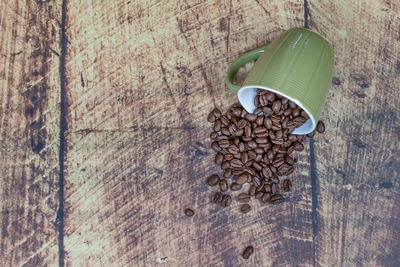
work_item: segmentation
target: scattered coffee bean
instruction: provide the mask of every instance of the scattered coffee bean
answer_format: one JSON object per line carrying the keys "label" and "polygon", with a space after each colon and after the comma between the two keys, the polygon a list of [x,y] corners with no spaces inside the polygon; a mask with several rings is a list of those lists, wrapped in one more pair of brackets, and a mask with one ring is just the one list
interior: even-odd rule
{"label": "scattered coffee bean", "polygon": [[242,187],[242,185],[241,184],[233,183],[232,183],[230,187],[231,191],[237,191],[241,189]]}
{"label": "scattered coffee bean", "polygon": [[226,179],[223,179],[219,181],[219,187],[221,192],[226,192],[229,188],[228,183]]}
{"label": "scattered coffee bean", "polygon": [[214,175],[209,176],[207,180],[207,184],[210,186],[214,186],[218,184],[219,180],[219,176],[216,174],[212,174]]}
{"label": "scattered coffee bean", "polygon": [[271,198],[271,202],[274,204],[276,204],[280,203],[284,201],[284,197],[282,195],[278,194],[274,194]]}
{"label": "scattered coffee bean", "polygon": [[230,195],[224,195],[224,197],[222,201],[222,205],[226,207],[230,205],[232,201],[232,199]]}
{"label": "scattered coffee bean", "polygon": [[246,213],[250,212],[251,208],[252,207],[248,204],[243,204],[242,206],[241,204],[240,210],[242,213]]}
{"label": "scattered coffee bean", "polygon": [[238,201],[241,202],[249,202],[250,200],[250,195],[245,193],[240,193],[238,196]]}
{"label": "scattered coffee bean", "polygon": [[318,121],[316,128],[317,132],[320,133],[324,133],[325,131],[325,126],[324,122],[320,120],[321,121]]}
{"label": "scattered coffee bean", "polygon": [[291,190],[291,185],[292,187],[291,181],[288,179],[284,179],[283,182],[283,190],[286,191],[286,192]]}
{"label": "scattered coffee bean", "polygon": [[253,246],[247,246],[244,251],[243,250],[242,256],[244,259],[248,259],[254,252],[254,250]]}
{"label": "scattered coffee bean", "polygon": [[194,211],[192,209],[188,208],[184,210],[185,215],[189,217],[192,217],[194,215]]}
{"label": "scattered coffee bean", "polygon": [[216,192],[213,197],[212,201],[217,204],[220,204],[221,203],[224,196],[221,192]]}

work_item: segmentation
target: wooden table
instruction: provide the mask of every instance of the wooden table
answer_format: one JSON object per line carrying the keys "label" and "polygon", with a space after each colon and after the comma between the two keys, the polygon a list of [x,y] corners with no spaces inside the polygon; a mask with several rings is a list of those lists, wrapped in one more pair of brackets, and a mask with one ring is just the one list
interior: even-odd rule
{"label": "wooden table", "polygon": [[[400,1],[327,0],[213,1],[131,1],[1,0],[0,5],[0,143],[1,147],[0,170],[0,266],[183,266],[400,266],[400,148],[399,144],[400,128],[399,89],[400,79]],[[292,177],[294,187],[286,202],[276,206],[255,204],[252,212],[247,215],[239,214],[237,202],[224,209],[209,204],[212,191],[204,183],[205,178],[216,170],[208,137],[210,129],[205,117],[214,106],[225,109],[237,99],[224,85],[225,70],[232,61],[245,52],[268,43],[281,32],[295,26],[308,27],[326,37],[333,45],[336,57],[333,82],[323,115],[328,131],[306,143],[306,150],[299,154],[298,167]],[[239,255],[248,243],[255,247],[255,253],[246,262]],[[190,206],[197,212],[193,218],[185,217],[182,210]]]}

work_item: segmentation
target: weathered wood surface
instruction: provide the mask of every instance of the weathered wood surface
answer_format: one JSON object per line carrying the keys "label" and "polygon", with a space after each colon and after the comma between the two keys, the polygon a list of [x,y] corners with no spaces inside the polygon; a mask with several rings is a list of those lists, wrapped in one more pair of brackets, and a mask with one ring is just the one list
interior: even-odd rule
{"label": "weathered wood surface", "polygon": [[399,182],[400,168],[400,108],[399,95],[400,73],[400,1],[343,1],[335,2],[322,0],[309,2],[310,20],[310,28],[322,34],[333,42],[336,58],[333,84],[323,116],[329,129],[324,137],[318,138],[315,144],[315,154],[317,170],[317,187],[318,203],[317,207],[318,225],[316,240],[316,264],[322,266],[400,266],[400,186]]}
{"label": "weathered wood surface", "polygon": [[0,1],[0,194],[0,266],[41,266],[58,265],[58,232],[55,223],[58,204],[58,182],[59,88],[59,60],[57,54],[59,50],[59,40],[60,0],[42,4],[41,1],[6,1]]}
{"label": "weathered wood surface", "polygon": [[[399,47],[399,4],[387,1],[344,1],[310,0],[305,8],[303,1],[110,1],[67,1],[67,49],[66,66],[67,122],[65,163],[65,227],[64,231],[65,261],[67,266],[281,266],[394,266],[400,265],[399,218],[400,211],[399,166],[399,102],[398,89],[400,68]],[[213,156],[208,139],[210,129],[205,117],[215,105],[225,109],[237,99],[224,85],[225,71],[229,63],[245,52],[269,42],[285,29],[305,25],[304,14],[306,8],[309,27],[332,41],[336,55],[335,76],[323,117],[327,124],[327,134],[317,137],[299,157],[298,168],[293,175],[294,187],[287,202],[277,206],[261,206],[254,203],[254,210],[247,215],[239,214],[236,201],[228,210],[209,204],[212,191],[204,183],[205,177],[218,169],[212,165]],[[0,266],[29,266],[58,265],[57,230],[54,224],[57,212],[60,72],[59,68],[61,1],[37,1],[22,2],[0,1],[1,47],[0,79],[1,163],[0,168],[1,234]],[[245,262],[239,255],[247,244],[255,246],[255,254]],[[184,216],[183,209],[190,206],[197,212],[191,219]]]}

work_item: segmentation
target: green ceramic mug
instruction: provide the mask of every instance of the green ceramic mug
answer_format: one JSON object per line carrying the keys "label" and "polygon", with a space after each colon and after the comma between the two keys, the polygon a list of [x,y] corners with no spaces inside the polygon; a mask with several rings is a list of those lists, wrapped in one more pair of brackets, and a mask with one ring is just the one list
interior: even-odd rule
{"label": "green ceramic mug", "polygon": [[[250,113],[255,110],[254,99],[257,88],[268,90],[284,96],[292,101],[302,108],[311,117],[305,123],[293,131],[294,134],[307,134],[314,130],[322,112],[331,83],[334,61],[334,56],[332,48],[328,41],[313,31],[303,28],[293,28],[279,35],[271,44],[252,51],[239,58],[229,66],[227,71],[226,84],[233,92],[238,94],[238,98],[243,107]],[[240,67],[252,60],[257,60],[240,87],[232,83],[232,79]]]}

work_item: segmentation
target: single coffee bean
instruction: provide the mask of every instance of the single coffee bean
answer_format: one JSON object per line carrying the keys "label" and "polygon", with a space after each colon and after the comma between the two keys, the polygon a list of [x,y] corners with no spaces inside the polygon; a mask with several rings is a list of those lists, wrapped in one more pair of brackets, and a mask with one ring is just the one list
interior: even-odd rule
{"label": "single coffee bean", "polygon": [[224,160],[229,161],[231,161],[233,158],[233,154],[229,153],[228,153],[224,155]]}
{"label": "single coffee bean", "polygon": [[302,143],[298,142],[297,142],[295,143],[294,144],[294,149],[297,151],[302,151],[304,149],[304,145]]}
{"label": "single coffee bean", "polygon": [[262,154],[257,154],[255,159],[254,160],[254,161],[259,162],[260,162],[263,156]]}
{"label": "single coffee bean", "polygon": [[240,116],[240,117],[245,118],[245,116],[249,113],[244,109],[243,108]]}
{"label": "single coffee bean", "polygon": [[268,141],[268,139],[266,138],[257,138],[255,139],[256,143],[267,143]]}
{"label": "single coffee bean", "polygon": [[250,126],[245,126],[244,130],[245,132],[245,137],[251,137],[252,131]]}
{"label": "single coffee bean", "polygon": [[213,197],[212,199],[213,203],[217,203],[217,204],[221,203],[222,200],[224,196],[221,192],[216,192]]}
{"label": "single coffee bean", "polygon": [[222,202],[222,205],[226,207],[230,205],[232,201],[232,199],[230,195],[224,195]]}
{"label": "single coffee bean", "polygon": [[279,189],[279,188],[278,184],[272,184],[271,187],[271,193],[274,194],[278,193]]}
{"label": "single coffee bean", "polygon": [[309,115],[303,110],[302,110],[300,115],[306,119],[309,119]]}
{"label": "single coffee bean", "polygon": [[226,117],[230,120],[232,120],[233,116],[232,112],[229,110],[228,110],[226,114]]}
{"label": "single coffee bean", "polygon": [[274,160],[272,164],[273,166],[277,168],[283,164],[284,164],[284,160],[283,158],[279,158],[275,160]]}
{"label": "single coffee bean", "polygon": [[260,126],[263,125],[264,121],[264,117],[263,116],[259,116],[258,118],[257,116],[256,123],[256,124]]}
{"label": "single coffee bean", "polygon": [[248,154],[247,152],[243,152],[241,155],[241,161],[243,164],[247,163],[249,159]]}
{"label": "single coffee bean", "polygon": [[272,103],[276,98],[276,96],[273,92],[269,92],[265,95],[267,96],[267,100]]}
{"label": "single coffee bean", "polygon": [[231,191],[237,191],[241,189],[242,187],[242,185],[241,184],[233,183],[232,183],[230,187]]}
{"label": "single coffee bean", "polygon": [[227,180],[223,179],[219,181],[219,187],[221,192],[226,192],[229,188]]}
{"label": "single coffee bean", "polygon": [[216,139],[217,142],[220,142],[222,140],[227,140],[229,143],[229,137],[225,135],[221,134],[223,135],[219,135]]}
{"label": "single coffee bean", "polygon": [[218,183],[220,178],[219,178],[218,174],[212,174],[212,175],[208,177],[207,182],[208,185],[210,186],[214,186]]}
{"label": "single coffee bean", "polygon": [[288,172],[287,170],[286,175],[289,175],[293,173],[294,172],[294,168],[292,165],[290,168],[289,166]]}
{"label": "single coffee bean", "polygon": [[240,208],[240,210],[242,213],[246,213],[250,212],[251,208],[252,207],[248,204],[242,204]]}
{"label": "single coffee bean", "polygon": [[256,120],[257,116],[256,114],[252,114],[248,113],[245,118],[249,121],[254,122]]}
{"label": "single coffee bean", "polygon": [[214,131],[219,132],[221,130],[221,126],[222,124],[220,120],[216,120],[214,123]]}
{"label": "single coffee bean", "polygon": [[261,181],[259,177],[255,176],[253,178],[253,183],[257,188],[261,183]]}
{"label": "single coffee bean", "polygon": [[257,171],[261,171],[262,170],[262,166],[258,163],[256,161],[252,163],[253,166]]}
{"label": "single coffee bean", "polygon": [[239,149],[238,147],[234,145],[230,145],[228,148],[228,151],[233,154],[239,154]]}
{"label": "single coffee bean", "polygon": [[221,148],[215,140],[213,143],[212,141],[211,147],[214,151],[218,152],[221,151]]}
{"label": "single coffee bean", "polygon": [[262,195],[263,197],[263,192],[259,191],[255,194],[255,198],[257,199],[261,199]]}
{"label": "single coffee bean", "polygon": [[288,116],[292,113],[292,109],[289,108],[285,110],[283,114],[283,115],[287,117]]}
{"label": "single coffee bean", "polygon": [[238,196],[238,201],[241,202],[249,202],[250,200],[250,195],[245,193],[240,193]]}
{"label": "single coffee bean", "polygon": [[294,160],[291,156],[287,155],[284,157],[286,163],[290,165],[294,165],[295,164]]}
{"label": "single coffee bean", "polygon": [[242,167],[243,165],[241,161],[242,160],[237,159],[233,159],[230,164],[232,167]]}
{"label": "single coffee bean", "polygon": [[293,117],[296,117],[300,115],[300,109],[297,107],[293,109],[292,112]]}
{"label": "single coffee bean", "polygon": [[242,109],[240,108],[232,108],[232,114],[237,117],[241,117],[240,116]]}
{"label": "single coffee bean", "polygon": [[289,100],[288,104],[291,109],[293,109],[297,107],[297,106],[294,102],[290,101]]}
{"label": "single coffee bean", "polygon": [[290,180],[289,179],[285,179],[284,181],[283,179],[283,190],[286,191],[286,192],[291,190],[292,184]]}
{"label": "single coffee bean", "polygon": [[242,254],[242,256],[244,259],[248,259],[254,252],[254,250],[253,246],[249,246],[247,247],[246,247]]}
{"label": "single coffee bean", "polygon": [[271,187],[271,185],[269,184],[265,184],[264,189],[265,192],[267,193],[271,193],[272,192]]}
{"label": "single coffee bean", "polygon": [[240,167],[241,168],[237,167],[234,167],[232,170],[232,174],[236,176],[238,176],[243,173],[243,169]]}
{"label": "single coffee bean", "polygon": [[234,134],[236,136],[242,136],[244,134],[244,130],[243,129],[239,129],[235,131]]}
{"label": "single coffee bean", "polygon": [[261,198],[261,202],[265,203],[269,201],[270,200],[272,195],[270,194],[272,193],[266,193],[268,192],[264,193],[262,197]]}
{"label": "single coffee bean", "polygon": [[257,143],[254,141],[251,141],[247,142],[248,147],[251,149],[253,149],[257,147]]}
{"label": "single coffee bean", "polygon": [[194,215],[194,211],[192,209],[188,208],[187,207],[184,211],[185,215],[189,217],[192,217]]}
{"label": "single coffee bean", "polygon": [[248,178],[247,174],[243,174],[239,176],[236,178],[236,183],[241,185],[247,182]]}
{"label": "single coffee bean", "polygon": [[255,185],[251,185],[249,189],[248,193],[250,196],[254,196],[256,193],[256,186]]}
{"label": "single coffee bean", "polygon": [[219,147],[224,148],[228,148],[230,145],[230,141],[226,139],[224,139],[218,142]]}
{"label": "single coffee bean", "polygon": [[282,195],[278,194],[274,194],[271,198],[271,202],[274,204],[276,204],[280,203],[284,201],[284,197]]}
{"label": "single coffee bean", "polygon": [[281,101],[277,100],[278,101],[274,101],[272,105],[272,109],[274,113],[278,113],[281,109],[282,106]]}
{"label": "single coffee bean", "polygon": [[245,150],[245,144],[242,142],[241,141],[238,145],[239,152],[244,152]]}
{"label": "single coffee bean", "polygon": [[272,176],[272,172],[270,167],[266,167],[262,169],[262,173],[265,178],[270,178]]}
{"label": "single coffee bean", "polygon": [[254,132],[255,134],[267,132],[267,129],[265,127],[261,126],[257,126],[254,130]]}
{"label": "single coffee bean", "polygon": [[208,122],[212,122],[211,123],[215,122],[216,118],[213,112],[210,112],[207,118]]}
{"label": "single coffee bean", "polygon": [[271,183],[275,184],[279,184],[280,182],[280,178],[279,180],[278,176],[274,175],[270,178],[271,182]]}
{"label": "single coffee bean", "polygon": [[221,133],[226,136],[230,136],[231,134],[229,130],[230,129],[226,127],[222,127],[224,128],[221,128]]}
{"label": "single coffee bean", "polygon": [[214,108],[212,111],[213,115],[214,113],[215,118],[219,118],[221,116],[221,112],[218,108]]}
{"label": "single coffee bean", "polygon": [[223,177],[227,179],[232,177],[232,169],[228,168],[230,169],[226,169],[224,172]]}
{"label": "single coffee bean", "polygon": [[324,122],[320,120],[321,121],[318,121],[316,128],[317,132],[320,133],[324,133],[325,131],[325,126]]}
{"label": "single coffee bean", "polygon": [[215,156],[215,161],[214,159],[215,164],[220,165],[221,165],[224,159],[224,155],[222,153],[218,152],[217,152]]}
{"label": "single coffee bean", "polygon": [[241,129],[245,128],[245,127],[248,123],[249,122],[245,119],[241,119],[241,121],[240,119],[237,125],[238,128]]}
{"label": "single coffee bean", "polygon": [[231,165],[229,161],[223,161],[223,163],[221,165],[221,169],[224,170],[228,169]]}
{"label": "single coffee bean", "polygon": [[226,126],[229,126],[230,122],[231,121],[227,118],[228,117],[224,115],[223,117],[222,115],[220,119],[222,124]]}
{"label": "single coffee bean", "polygon": [[254,98],[254,103],[255,107],[258,107],[260,103],[260,100],[258,95],[257,94]]}
{"label": "single coffee bean", "polygon": [[218,133],[214,131],[215,132],[211,132],[210,137],[210,138],[214,140],[215,139],[218,137]]}

